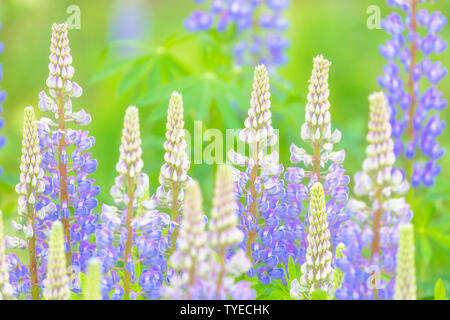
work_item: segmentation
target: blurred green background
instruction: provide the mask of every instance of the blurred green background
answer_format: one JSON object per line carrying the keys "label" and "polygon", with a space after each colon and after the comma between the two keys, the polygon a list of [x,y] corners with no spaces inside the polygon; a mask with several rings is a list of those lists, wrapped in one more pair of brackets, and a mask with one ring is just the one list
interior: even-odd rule
{"label": "blurred green background", "polygon": [[[6,229],[10,232],[10,220],[16,215],[17,201],[13,186],[18,182],[23,108],[31,104],[37,109],[39,91],[45,89],[52,22],[65,22],[70,15],[66,10],[70,5],[78,5],[81,10],[81,28],[69,31],[69,35],[75,73],[74,79],[84,90],[82,97],[73,101],[74,109],[85,108],[93,117],[89,130],[96,140],[92,153],[100,165],[93,176],[101,187],[100,202],[110,202],[109,189],[114,180],[124,109],[132,103],[141,108],[141,129],[143,137],[145,171],[149,174],[152,191],[158,186],[159,169],[162,164],[166,110],[171,90],[180,90],[185,96],[185,106],[203,103],[193,90],[181,80],[188,75],[197,75],[203,82],[211,76],[211,63],[217,70],[216,77],[231,82],[239,78],[238,106],[225,111],[226,116],[216,108],[224,106],[212,100],[202,112],[204,129],[213,127],[222,130],[230,123],[242,128],[250,98],[251,70],[228,69],[226,39],[219,38],[211,61],[205,61],[211,38],[189,37],[181,22],[196,8],[195,2],[188,0],[77,0],[16,0],[1,2],[0,17],[3,27],[0,36],[5,45],[4,53],[0,57],[4,72],[4,79],[1,85],[8,93],[4,108],[5,128],[1,131],[7,138],[6,146],[0,150],[0,162],[4,172],[0,180],[0,206],[6,217]],[[365,24],[370,15],[365,11],[371,5],[380,5],[382,18],[391,11],[382,0],[291,0],[291,5],[286,14],[291,26],[286,33],[291,44],[288,50],[289,63],[278,71],[271,79],[283,79],[288,82],[273,89],[273,126],[280,130],[280,161],[288,165],[290,143],[301,145],[299,128],[304,119],[304,105],[313,57],[320,53],[332,62],[330,78],[332,124],[343,133],[341,145],[347,151],[345,166],[351,176],[360,168],[365,155],[365,138],[368,115],[368,94],[381,88],[375,82],[385,62],[378,52],[378,46],[388,38],[383,30],[369,30]],[[449,206],[450,179],[449,152],[440,160],[443,170],[434,189],[417,191],[419,202],[415,214],[419,290],[422,297],[431,297],[434,283],[440,276],[450,290],[450,214]],[[209,209],[213,182],[213,166],[193,164],[189,175],[201,182],[205,199],[205,209]],[[110,42],[131,34],[142,41],[144,48],[112,46]],[[160,60],[150,48],[161,48],[175,38],[175,46],[170,45],[170,55]],[[441,10],[445,15],[450,16],[450,1],[441,1],[428,5],[429,10]],[[199,110],[192,106],[185,114],[186,128],[192,132],[192,119],[197,119]],[[446,98],[450,98],[450,76],[440,84]],[[146,64],[148,59],[156,59],[162,71],[155,75],[151,66]],[[450,134],[447,129],[439,140],[449,150]],[[118,17],[134,6],[138,6],[134,18]],[[450,49],[438,58],[449,68]],[[443,39],[450,40],[450,28],[446,26],[442,34]],[[448,107],[440,116],[445,120],[450,120]]]}

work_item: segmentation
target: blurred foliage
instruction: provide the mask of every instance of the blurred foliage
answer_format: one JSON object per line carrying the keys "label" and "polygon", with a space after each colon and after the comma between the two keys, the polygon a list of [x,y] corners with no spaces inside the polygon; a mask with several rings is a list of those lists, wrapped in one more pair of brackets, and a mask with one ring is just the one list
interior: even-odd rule
{"label": "blurred foliage", "polygon": [[[163,162],[163,147],[167,106],[171,91],[179,91],[183,94],[185,111],[185,127],[189,132],[194,133],[194,120],[203,120],[201,129],[216,128],[224,132],[226,128],[242,128],[249,104],[252,78],[252,68],[236,68],[232,61],[232,43],[237,34],[233,28],[222,34],[214,32],[193,35],[183,30],[182,21],[195,7],[195,2],[184,0],[154,0],[147,2],[140,0],[77,0],[17,0],[1,2],[0,7],[0,20],[3,26],[0,37],[5,44],[5,51],[0,57],[4,72],[3,86],[9,95],[4,105],[6,145],[0,152],[0,162],[5,170],[0,180],[0,204],[8,221],[16,215],[17,199],[14,188],[19,176],[18,164],[20,156],[21,126],[24,106],[37,105],[39,92],[45,88],[51,23],[65,21],[68,16],[65,9],[74,3],[81,7],[81,30],[71,30],[69,34],[75,70],[75,79],[84,89],[83,97],[74,102],[74,111],[83,106],[92,113],[91,134],[97,139],[92,153],[99,163],[99,168],[93,175],[102,190],[99,202],[110,202],[109,190],[114,180],[124,111],[128,105],[135,104],[140,108],[144,153],[145,170],[150,176],[151,193],[158,185],[159,169]],[[305,145],[300,138],[300,127],[303,122],[305,101],[313,57],[321,53],[332,62],[330,77],[330,99],[333,126],[341,130],[343,137],[340,147],[346,150],[345,166],[351,176],[360,168],[365,155],[365,139],[368,115],[368,95],[379,88],[376,78],[385,62],[378,52],[378,46],[389,37],[383,30],[369,30],[366,26],[368,15],[366,11],[370,5],[379,4],[383,17],[390,12],[384,0],[294,0],[287,14],[291,24],[287,34],[291,44],[288,53],[291,62],[271,75],[273,126],[280,130],[280,162],[289,165],[289,144]],[[443,170],[435,186],[428,190],[416,190],[413,207],[415,213],[417,272],[419,294],[421,298],[434,299],[437,278],[443,279],[437,290],[442,296],[442,286],[450,288],[450,205],[449,201],[450,177],[449,157],[448,152],[441,161]],[[110,31],[112,6],[120,2],[127,3],[136,2],[145,3],[150,23],[149,38],[141,39],[129,38],[111,40]],[[204,164],[192,165],[189,175],[200,181],[205,199],[212,196],[214,166]],[[448,15],[450,11],[450,2],[442,0],[428,5],[431,10],[439,10]],[[445,96],[449,100],[450,76],[440,84]],[[450,146],[450,133],[447,129],[440,140],[448,151]],[[450,49],[438,57],[449,67]],[[450,28],[446,25],[442,37],[450,41]],[[442,119],[450,120],[448,107],[441,115]],[[210,201],[205,201],[205,212],[209,212]],[[279,288],[279,294],[286,294],[286,289]]]}

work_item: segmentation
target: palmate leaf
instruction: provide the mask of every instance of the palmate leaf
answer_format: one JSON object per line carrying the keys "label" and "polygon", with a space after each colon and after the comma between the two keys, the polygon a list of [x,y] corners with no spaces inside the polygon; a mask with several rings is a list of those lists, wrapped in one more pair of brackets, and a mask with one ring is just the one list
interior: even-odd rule
{"label": "palmate leaf", "polygon": [[91,85],[99,82],[105,79],[115,75],[119,73],[128,67],[129,68],[136,60],[146,56],[147,55],[143,55],[136,58],[137,57],[130,58],[115,62],[107,66],[101,70],[101,71],[94,75],[94,76],[90,81]]}
{"label": "palmate leaf", "polygon": [[108,65],[97,73],[91,80],[92,83],[98,82],[121,72],[128,68],[118,87],[117,96],[121,96],[129,90],[139,85],[145,81],[147,82],[147,88],[153,88],[162,83],[166,83],[172,81],[178,77],[185,75],[191,71],[187,64],[178,59],[171,50],[174,50],[175,46],[191,38],[191,36],[182,37],[175,35],[169,37],[159,46],[150,46],[147,42],[132,40],[125,40],[115,41],[109,44],[104,50],[100,59],[105,59],[116,49],[122,49],[126,47],[134,47],[140,50],[139,54],[135,57],[113,62]]}
{"label": "palmate leaf", "polygon": [[145,56],[134,61],[132,66],[122,79],[118,87],[116,94],[119,97],[138,84],[149,71],[152,67],[155,62],[156,58],[150,55],[151,56]]}
{"label": "palmate leaf", "polygon": [[[237,128],[241,127],[239,114],[241,110],[248,110],[249,97],[243,98],[246,96],[241,89],[225,81],[219,79],[212,73],[207,72],[199,75],[188,76],[172,83],[155,88],[137,99],[135,103],[142,107],[151,107],[157,104],[161,104],[168,103],[170,95],[173,91],[180,91],[183,95],[183,102],[185,113],[195,120],[204,120],[208,118],[209,112],[211,107],[216,107],[220,113],[227,128]],[[155,121],[155,119],[160,119],[159,114],[160,110],[153,110],[159,115],[150,114],[151,121]],[[167,108],[164,108],[164,115]]]}

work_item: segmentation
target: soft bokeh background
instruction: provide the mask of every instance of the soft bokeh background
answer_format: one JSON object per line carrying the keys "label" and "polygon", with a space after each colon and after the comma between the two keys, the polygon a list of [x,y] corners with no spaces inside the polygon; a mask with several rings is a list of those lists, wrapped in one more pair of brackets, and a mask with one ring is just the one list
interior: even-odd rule
{"label": "soft bokeh background", "polygon": [[[82,107],[91,113],[93,120],[89,129],[97,141],[92,153],[100,165],[93,175],[102,189],[99,203],[111,201],[109,190],[114,178],[124,110],[130,104],[138,102],[142,93],[158,95],[158,83],[136,90],[137,83],[123,83],[124,76],[131,78],[127,64],[109,77],[98,75],[117,60],[132,57],[137,53],[133,47],[120,48],[112,54],[106,48],[111,41],[126,38],[140,39],[149,46],[157,47],[170,35],[188,35],[182,25],[182,20],[196,8],[195,2],[188,0],[57,0],[8,0],[1,3],[0,17],[3,27],[0,36],[5,45],[5,52],[0,58],[4,71],[4,79],[1,85],[8,93],[4,108],[5,127],[2,132],[7,138],[6,146],[0,150],[0,160],[4,173],[0,180],[0,206],[6,216],[6,229],[10,232],[10,220],[16,215],[17,199],[14,188],[19,176],[20,143],[23,108],[28,105],[37,106],[39,92],[45,88],[52,22],[65,22],[69,15],[65,9],[74,4],[81,8],[81,29],[68,32],[75,69],[75,80],[85,89],[82,97],[74,101],[74,111]],[[291,24],[287,34],[291,44],[288,53],[290,62],[278,71],[278,76],[288,81],[292,96],[299,99],[286,101],[277,97],[278,91],[273,92],[273,126],[280,129],[280,146],[281,162],[288,164],[288,148],[292,142],[301,145],[299,128],[304,118],[304,104],[313,57],[321,53],[333,63],[330,76],[332,119],[334,126],[340,129],[343,135],[341,146],[345,148],[347,155],[345,166],[351,175],[360,169],[364,154],[368,109],[367,97],[372,92],[380,89],[376,81],[385,62],[378,52],[378,46],[388,37],[383,30],[369,30],[366,26],[368,6],[375,4],[380,6],[383,17],[390,12],[384,0],[292,0],[286,15]],[[417,191],[422,200],[420,209],[415,212],[418,276],[421,297],[431,296],[435,280],[441,276],[450,290],[450,274],[449,193],[450,180],[449,151],[441,161],[443,171],[434,189]],[[159,169],[162,164],[166,106],[169,98],[168,93],[164,103],[141,107],[141,127],[144,138],[144,153],[145,171],[149,174],[152,191],[157,187]],[[202,45],[198,40],[189,39],[173,49],[173,55],[185,64],[191,74],[204,72],[199,59]],[[203,165],[192,165],[190,176],[201,181],[207,211],[213,184],[213,166]],[[205,127],[224,129],[223,123],[212,105],[205,119]],[[232,119],[242,127],[248,103],[232,111]],[[438,9],[450,17],[450,1],[442,0],[429,5],[430,9]],[[450,98],[450,76],[440,84],[446,98]],[[177,90],[177,83],[170,76],[164,80],[165,89]],[[450,131],[446,130],[440,140],[448,151],[450,144]],[[195,113],[186,115],[186,128],[192,131]],[[450,66],[450,49],[439,57],[446,66]],[[243,76],[244,89],[251,86],[251,76]],[[450,29],[447,25],[441,35],[450,41]],[[441,118],[449,120],[450,113],[448,108],[442,112]],[[148,74],[139,71],[133,75],[142,78]],[[191,97],[188,101],[195,104],[196,99]],[[434,225],[440,230],[437,236]]]}

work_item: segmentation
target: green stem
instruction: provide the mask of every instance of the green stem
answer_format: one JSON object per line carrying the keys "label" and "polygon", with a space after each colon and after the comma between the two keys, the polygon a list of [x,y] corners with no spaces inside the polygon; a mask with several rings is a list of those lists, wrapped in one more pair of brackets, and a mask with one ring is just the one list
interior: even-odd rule
{"label": "green stem", "polygon": [[[66,165],[62,162],[63,153],[66,149],[65,132],[65,125],[64,102],[62,90],[58,94],[58,123],[59,129],[61,133],[61,137],[58,144],[58,168],[60,179],[61,210],[64,202],[68,207],[69,201],[67,181],[67,169]],[[71,244],[70,223],[69,218],[60,218],[64,228],[64,233],[66,237],[68,244],[69,249],[66,253],[66,257],[68,266],[71,266]]]}
{"label": "green stem", "polygon": [[128,199],[126,221],[127,239],[125,247],[124,267],[124,295],[125,299],[129,299],[129,296],[131,284],[131,275],[127,268],[128,257],[130,257],[133,244],[132,237],[132,230],[131,223],[133,218],[134,206],[133,208],[134,196],[134,179],[128,176]]}
{"label": "green stem", "polygon": [[[371,246],[371,255],[370,262],[373,263],[373,258],[375,254],[380,252],[380,235],[381,219],[383,211],[382,208],[382,188],[381,186],[376,189],[375,195],[375,199],[378,203],[378,208],[373,214],[373,226],[372,224],[373,236]],[[378,289],[374,288],[374,296],[377,301],[379,299],[377,290]]]}
{"label": "green stem", "polygon": [[225,249],[223,246],[219,251],[220,270],[219,271],[217,283],[216,288],[216,300],[220,299],[219,298],[220,293],[220,289],[222,285],[223,278],[225,274]]}
{"label": "green stem", "polygon": [[36,248],[35,222],[35,214],[34,207],[28,203],[28,219],[27,224],[31,225],[32,227],[33,236],[28,240],[28,245],[30,269],[30,278],[31,292],[32,300],[39,300],[39,286],[37,269]]}
{"label": "green stem", "polygon": [[[172,191],[172,200],[171,209],[172,221],[176,222],[177,224],[179,221],[179,208],[178,199],[179,189],[177,184],[173,182]],[[179,231],[179,226],[175,225],[173,231],[171,235],[170,244],[167,254],[169,256],[176,248],[176,243]]]}
{"label": "green stem", "polygon": [[255,226],[252,231],[248,231],[247,252],[247,256],[253,261],[251,250],[251,244],[255,241],[256,235],[256,225],[258,222],[257,212],[258,210],[258,204],[257,193],[256,189],[255,184],[258,174],[258,145],[256,142],[252,147],[252,157],[254,164],[251,171],[250,178],[250,190],[252,198],[252,202],[250,205],[250,212],[252,215]]}

